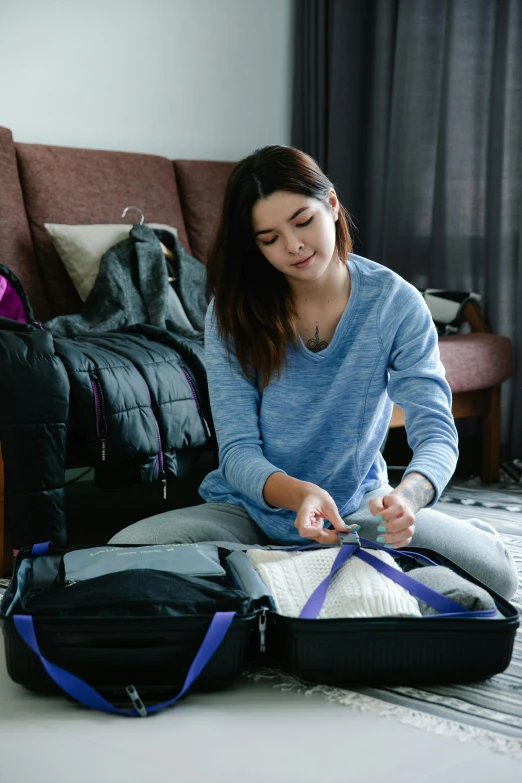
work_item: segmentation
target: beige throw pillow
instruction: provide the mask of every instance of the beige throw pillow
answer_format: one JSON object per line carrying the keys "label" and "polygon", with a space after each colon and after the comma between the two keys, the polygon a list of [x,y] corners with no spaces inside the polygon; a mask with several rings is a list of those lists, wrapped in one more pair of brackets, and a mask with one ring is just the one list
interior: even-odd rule
{"label": "beige throw pillow", "polygon": [[[81,299],[85,301],[93,287],[98,274],[102,257],[106,251],[129,235],[132,225],[116,224],[73,225],[44,223],[44,225]],[[148,227],[168,231],[177,236],[177,229],[166,225],[153,223],[146,223]]]}

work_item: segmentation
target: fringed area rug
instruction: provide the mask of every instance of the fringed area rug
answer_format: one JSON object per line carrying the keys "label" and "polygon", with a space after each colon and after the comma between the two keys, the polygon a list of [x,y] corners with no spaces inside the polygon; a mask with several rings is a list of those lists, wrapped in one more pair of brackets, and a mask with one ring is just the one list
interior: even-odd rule
{"label": "fringed area rug", "polygon": [[[305,695],[322,694],[327,700],[363,711],[371,711],[382,716],[393,716],[403,723],[438,734],[452,736],[462,741],[475,741],[501,752],[522,758],[522,630],[518,630],[511,665],[505,672],[486,681],[463,685],[417,687],[366,687],[347,690],[324,685],[307,683],[274,670],[264,669],[249,671],[246,676],[253,679],[272,679],[276,688],[299,692]],[[495,526],[518,565],[520,580],[519,591],[512,601],[522,615],[522,493],[506,491],[504,487],[481,486],[478,479],[465,484],[449,486],[436,508],[458,518],[477,517]]]}

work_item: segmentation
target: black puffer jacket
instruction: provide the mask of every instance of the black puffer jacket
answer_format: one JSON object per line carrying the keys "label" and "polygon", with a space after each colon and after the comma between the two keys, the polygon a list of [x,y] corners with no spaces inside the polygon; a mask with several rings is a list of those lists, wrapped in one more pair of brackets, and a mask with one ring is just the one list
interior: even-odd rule
{"label": "black puffer jacket", "polygon": [[210,415],[202,343],[158,327],[142,325],[130,326],[122,332],[70,337],[53,337],[51,333],[31,325],[0,319],[0,437],[5,467],[5,518],[15,549],[44,539],[59,544],[65,543],[64,487],[67,431],[76,432],[87,445],[90,464],[95,466],[97,484],[111,487],[144,482],[158,482],[158,492],[166,491],[166,474],[180,476],[187,470],[185,458],[210,442]]}

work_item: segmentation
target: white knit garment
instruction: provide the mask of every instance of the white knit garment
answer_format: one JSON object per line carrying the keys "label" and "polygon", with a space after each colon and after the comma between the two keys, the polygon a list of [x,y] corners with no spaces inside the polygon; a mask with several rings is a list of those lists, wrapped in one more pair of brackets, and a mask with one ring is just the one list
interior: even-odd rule
{"label": "white knit garment", "polygon": [[[401,616],[421,616],[417,600],[405,589],[354,555],[344,564],[331,581],[319,618],[355,618]],[[298,617],[307,601],[317,587],[329,575],[339,548],[325,548],[303,552],[290,552],[279,550],[266,550],[258,549],[248,550],[247,554],[274,599],[278,613],[285,616]],[[396,569],[401,570],[389,553],[378,550],[369,550],[370,554]]]}

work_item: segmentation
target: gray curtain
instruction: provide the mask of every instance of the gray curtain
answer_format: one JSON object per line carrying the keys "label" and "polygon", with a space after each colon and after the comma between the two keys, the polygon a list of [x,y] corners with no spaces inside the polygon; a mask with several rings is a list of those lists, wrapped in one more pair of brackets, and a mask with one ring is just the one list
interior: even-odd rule
{"label": "gray curtain", "polygon": [[291,144],[311,154],[331,178],[358,228],[353,251],[392,268],[416,286],[475,291],[483,295],[486,317],[493,331],[510,337],[515,347],[516,376],[503,386],[503,457],[512,458],[522,453],[522,0],[295,0],[294,119]]}

